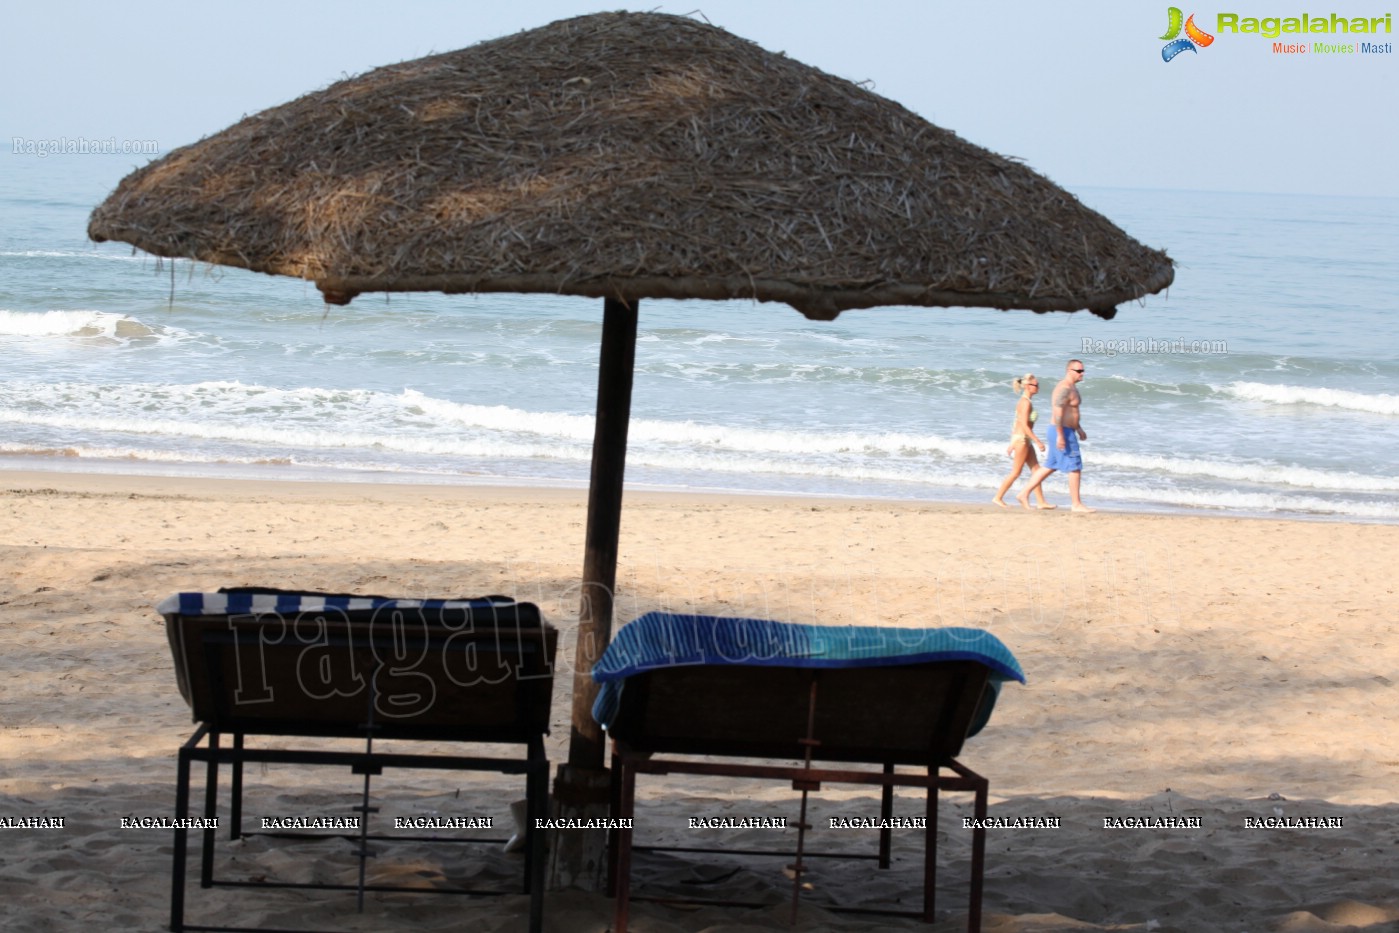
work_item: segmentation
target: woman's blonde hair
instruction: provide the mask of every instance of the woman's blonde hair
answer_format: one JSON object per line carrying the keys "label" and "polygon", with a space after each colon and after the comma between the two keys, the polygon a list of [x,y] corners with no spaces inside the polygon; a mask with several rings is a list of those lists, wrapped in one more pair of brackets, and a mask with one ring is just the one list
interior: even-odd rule
{"label": "woman's blonde hair", "polygon": [[1014,390],[1018,393],[1024,392],[1026,382],[1033,381],[1037,381],[1036,376],[1032,373],[1026,373],[1025,375],[1014,379],[1012,385]]}

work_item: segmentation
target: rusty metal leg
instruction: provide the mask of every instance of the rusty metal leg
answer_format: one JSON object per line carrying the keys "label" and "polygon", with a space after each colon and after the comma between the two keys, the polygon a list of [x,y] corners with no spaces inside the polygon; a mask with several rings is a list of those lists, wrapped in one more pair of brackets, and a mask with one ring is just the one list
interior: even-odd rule
{"label": "rusty metal leg", "polygon": [[972,860],[969,902],[968,933],[980,933],[981,923],[986,834],[984,827],[987,811],[989,784],[984,778],[978,781],[975,793],[975,816],[978,822],[972,836]]}
{"label": "rusty metal leg", "polygon": [[807,822],[807,816],[809,789],[803,786],[801,793],[800,817],[797,826],[798,831],[796,851],[794,861],[789,867],[793,874],[793,885],[791,923],[795,925],[798,916],[799,900],[803,876],[806,870],[804,863],[804,839],[806,830],[810,828]]}
{"label": "rusty metal leg", "polygon": [[525,888],[530,898],[528,933],[541,933],[543,926],[543,907],[546,868],[545,831],[536,827],[535,821],[547,816],[549,767],[542,739],[535,735],[529,742],[529,766],[526,789],[526,824]]}
{"label": "rusty metal leg", "polygon": [[924,906],[922,919],[926,923],[934,923],[936,904],[936,878],[938,853],[937,830],[939,803],[939,791],[937,783],[940,770],[939,766],[933,765],[928,768],[929,777],[933,779],[927,791],[924,864]]}
{"label": "rusty metal leg", "polygon": [[[212,820],[216,817],[218,769],[217,753],[220,743],[219,733],[211,730],[208,735],[210,756],[207,764],[205,794],[204,818],[211,822],[206,822],[205,827],[212,826]],[[213,865],[216,829],[206,828],[202,830],[201,869],[201,887],[208,888],[213,887]]]}
{"label": "rusty metal leg", "polygon": [[[230,840],[238,840],[241,836],[242,801],[243,789],[243,763],[240,757],[235,757],[232,766],[230,816]],[[236,752],[241,752],[244,747],[244,735],[236,732],[233,737],[233,747]]]}
{"label": "rusty metal leg", "polygon": [[178,753],[174,840],[173,847],[170,928],[173,933],[182,933],[183,928],[188,831],[184,826],[189,813],[191,770],[190,751],[199,743],[207,728],[201,725],[192,738],[183,745]]}
{"label": "rusty metal leg", "polygon": [[[820,791],[820,782],[807,779],[793,780],[793,788],[802,791],[795,860],[789,867],[793,874],[793,886],[791,922],[795,926],[798,913],[800,894],[805,871],[804,856],[805,833],[810,828],[807,819],[809,793],[814,790]],[[814,750],[821,744],[814,736],[818,681],[817,675],[813,675],[809,691],[807,735],[798,742],[804,747],[804,770],[809,773],[812,768]]]}
{"label": "rusty metal leg", "polygon": [[[889,827],[892,816],[894,791],[892,780],[886,780],[881,792],[881,826],[879,838],[879,849],[878,868],[887,870],[891,864],[891,848],[892,832]],[[895,768],[893,763],[885,763],[883,767],[883,773],[887,779],[892,778]]]}
{"label": "rusty metal leg", "polygon": [[357,912],[363,913],[367,879],[367,860],[376,857],[376,851],[370,847],[368,828],[371,814],[379,812],[380,808],[372,805],[371,785],[373,776],[382,773],[382,767],[372,763],[372,736],[366,740],[365,759],[363,765],[351,765],[351,772],[363,774],[362,803],[352,809],[361,814],[358,847],[353,851],[358,859],[358,871],[356,889]]}
{"label": "rusty metal leg", "polygon": [[617,893],[619,838],[616,821],[621,815],[621,762],[614,746],[610,769],[609,808],[609,816],[612,820],[608,832],[606,895],[615,899]]}
{"label": "rusty metal leg", "polygon": [[619,802],[620,814],[616,838],[617,842],[617,853],[615,861],[616,883],[614,925],[614,933],[627,933],[629,907],[632,833],[631,822],[634,816],[634,803],[636,770],[622,757]]}

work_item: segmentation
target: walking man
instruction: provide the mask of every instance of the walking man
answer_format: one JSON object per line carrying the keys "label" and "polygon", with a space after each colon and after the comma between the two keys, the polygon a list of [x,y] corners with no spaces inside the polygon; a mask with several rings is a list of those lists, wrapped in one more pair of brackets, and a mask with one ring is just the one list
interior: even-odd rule
{"label": "walking man", "polygon": [[1051,441],[1045,463],[1034,471],[1026,488],[1016,497],[1026,509],[1030,508],[1028,497],[1053,471],[1067,472],[1072,512],[1088,513],[1095,511],[1081,503],[1080,492],[1082,463],[1079,441],[1088,437],[1081,426],[1081,397],[1077,387],[1084,377],[1085,368],[1081,360],[1073,359],[1068,362],[1064,378],[1056,385],[1051,398],[1052,412]]}

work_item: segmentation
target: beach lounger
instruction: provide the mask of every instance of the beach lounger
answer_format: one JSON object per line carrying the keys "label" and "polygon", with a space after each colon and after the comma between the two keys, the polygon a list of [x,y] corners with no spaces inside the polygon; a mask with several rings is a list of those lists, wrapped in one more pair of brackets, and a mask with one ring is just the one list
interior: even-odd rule
{"label": "beach lounger", "polygon": [[[626,933],[630,898],[634,803],[638,774],[720,775],[790,782],[802,795],[794,851],[745,853],[792,857],[794,922],[807,859],[828,854],[806,852],[808,794],[831,782],[880,786],[879,854],[840,857],[877,858],[882,869],[890,866],[890,825],[894,787],[926,788],[922,911],[905,914],[934,921],[939,791],[971,792],[978,821],[986,816],[988,781],[956,760],[965,739],[979,731],[989,719],[1002,682],[1025,678],[1010,650],[988,632],[969,628],[909,629],[810,626],[760,620],[650,613],[622,627],[593,671],[602,686],[593,713],[613,739],[613,813],[618,823],[610,841],[610,885],[616,900],[614,933]],[[979,931],[985,842],[984,828],[973,828],[968,930]],[[690,848],[670,851],[714,852],[735,850]]]}
{"label": "beach lounger", "polygon": [[[361,910],[365,890],[423,893],[517,893],[365,884],[370,840],[427,841],[433,837],[371,835],[370,779],[387,767],[485,771],[525,776],[527,827],[546,814],[549,772],[542,739],[548,731],[557,630],[543,621],[535,605],[498,597],[464,600],[416,600],[243,589],[173,595],[157,607],[165,619],[180,693],[190,705],[198,728],[179,751],[171,911],[171,930],[237,930],[243,927],[194,925],[185,921],[185,876],[192,762],[207,763],[203,816],[212,819],[217,812],[219,766],[231,766],[229,809],[232,839],[251,834],[242,827],[243,766],[252,762],[346,767],[363,778],[363,802],[356,810],[359,874],[356,886],[222,881],[214,877],[215,830],[202,827],[201,886],[300,887],[356,890]],[[522,757],[376,751],[375,742],[387,740],[522,745]],[[523,891],[530,895],[530,931],[542,930],[543,833],[529,831],[525,848]],[[364,744],[351,750],[316,748],[252,747],[246,739],[257,736],[358,739]]]}

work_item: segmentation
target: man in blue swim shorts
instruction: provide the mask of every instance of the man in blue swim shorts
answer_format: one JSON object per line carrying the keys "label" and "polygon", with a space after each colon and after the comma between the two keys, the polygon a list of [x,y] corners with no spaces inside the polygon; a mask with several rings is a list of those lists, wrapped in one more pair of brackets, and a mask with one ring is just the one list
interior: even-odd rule
{"label": "man in blue swim shorts", "polygon": [[1068,361],[1064,378],[1055,387],[1052,397],[1053,424],[1047,438],[1048,454],[1044,463],[1032,475],[1026,487],[1017,497],[1025,508],[1030,508],[1028,497],[1054,471],[1064,471],[1068,476],[1072,512],[1088,513],[1095,511],[1082,503],[1080,496],[1082,463],[1079,441],[1086,440],[1086,433],[1081,426],[1081,397],[1077,387],[1084,377],[1085,368],[1081,360]]}
{"label": "man in blue swim shorts", "polygon": [[1050,471],[1076,472],[1082,472],[1082,459],[1077,432],[1065,430],[1061,432],[1055,444],[1049,448],[1046,459],[1046,465]]}

